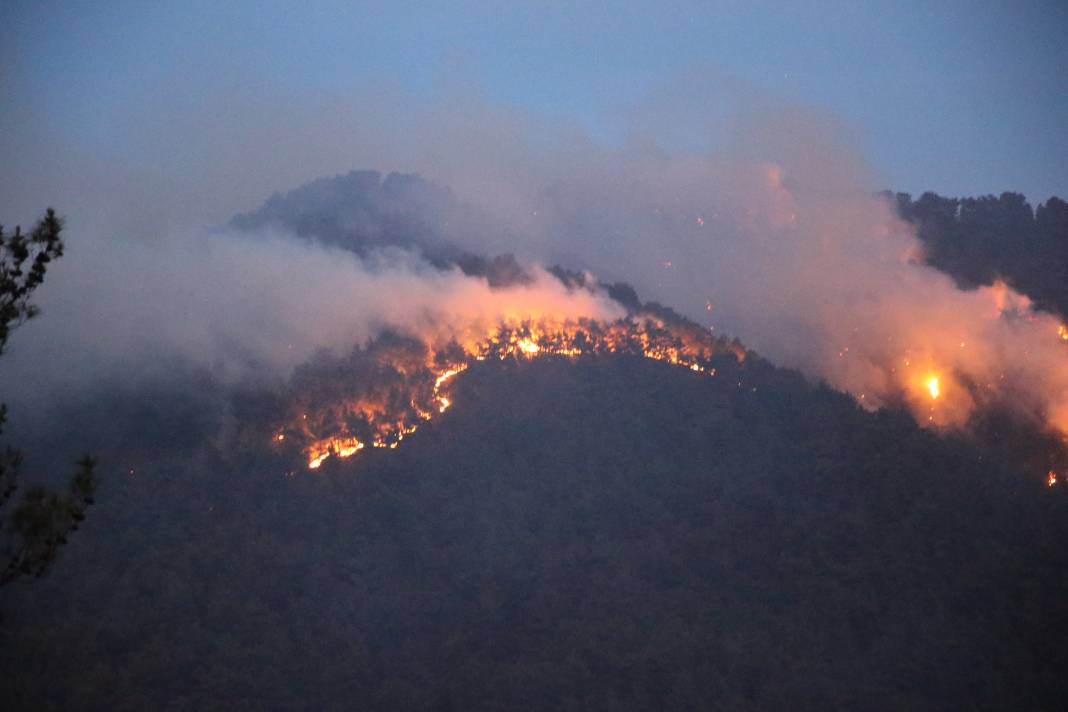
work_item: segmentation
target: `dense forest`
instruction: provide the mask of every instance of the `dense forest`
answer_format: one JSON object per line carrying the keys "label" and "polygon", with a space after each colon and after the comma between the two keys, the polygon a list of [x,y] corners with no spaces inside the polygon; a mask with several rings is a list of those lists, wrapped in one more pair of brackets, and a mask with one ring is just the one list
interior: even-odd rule
{"label": "dense forest", "polygon": [[316,475],[284,476],[289,463],[261,447],[129,453],[102,486],[98,509],[52,576],[3,591],[3,696],[14,708],[381,709],[620,708],[1056,708],[1068,654],[1057,632],[1066,628],[1068,498],[1027,473],[1035,463],[921,430],[904,413],[863,411],[850,399],[752,357],[741,364],[723,357],[715,379],[625,355],[587,359],[488,362],[462,376],[456,395],[465,405],[425,429],[404,448],[326,464]]}
{"label": "dense forest", "polygon": [[974,198],[947,198],[928,192],[913,202],[909,194],[899,193],[894,196],[899,215],[917,226],[917,233],[926,248],[926,259],[928,263],[952,276],[961,287],[968,288],[991,284],[997,279],[1002,279],[1020,292],[1029,296],[1040,307],[1068,318],[1068,203],[1056,196],[1033,209],[1022,194],[1007,192],[1000,195]]}
{"label": "dense forest", "polygon": [[[0,696],[6,709],[958,709],[1061,709],[1068,652],[1068,487],[1046,487],[1045,470],[1068,465],[1060,442],[1003,412],[979,412],[966,435],[942,435],[919,427],[904,410],[864,411],[853,399],[750,354],[742,362],[725,353],[714,357],[715,377],[628,354],[486,360],[455,377],[455,407],[394,450],[374,450],[309,471],[290,452],[269,446],[279,391],[222,383],[188,364],[167,365],[170,386],[115,382],[51,415],[55,430],[25,443],[28,468],[58,472],[65,456],[49,446],[61,431],[70,450],[93,448],[101,463],[96,506],[49,576],[0,588]],[[932,263],[970,287],[1000,275],[1050,309],[1068,313],[1064,274],[1066,204],[1054,198],[1035,212],[1011,193],[996,199],[898,198],[902,215],[917,224]],[[293,226],[297,215],[319,214],[297,232],[359,251],[399,243],[502,283],[524,278],[511,258],[481,259],[438,244],[432,221],[451,199],[414,180],[354,174],[273,200],[263,211],[236,219],[250,227]],[[423,208],[398,217],[391,202],[414,189]],[[632,309],[641,304],[632,288],[614,284],[612,296]],[[556,268],[557,278],[574,285],[584,276]],[[664,307],[645,305],[665,318],[680,319]],[[354,207],[338,219],[337,201]]]}

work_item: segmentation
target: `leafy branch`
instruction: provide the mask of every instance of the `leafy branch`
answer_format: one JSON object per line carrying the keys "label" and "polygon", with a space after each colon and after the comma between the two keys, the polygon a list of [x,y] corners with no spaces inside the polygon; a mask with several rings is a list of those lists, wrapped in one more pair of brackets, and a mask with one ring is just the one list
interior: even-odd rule
{"label": "leafy branch", "polygon": [[[21,451],[8,447],[0,452],[0,554],[0,587],[24,575],[43,576],[57,559],[60,549],[83,520],[96,488],[95,459],[87,454],[77,462],[77,470],[70,480],[67,493],[61,494],[42,486],[29,487],[9,515],[5,511],[13,504],[23,457]],[[62,229],[63,221],[49,208],[27,236],[19,226],[9,235],[0,224],[0,355],[4,351],[11,334],[17,327],[39,314],[39,308],[30,301],[33,292],[43,283],[49,264],[63,255]],[[0,434],[7,419],[7,406],[0,403]]]}

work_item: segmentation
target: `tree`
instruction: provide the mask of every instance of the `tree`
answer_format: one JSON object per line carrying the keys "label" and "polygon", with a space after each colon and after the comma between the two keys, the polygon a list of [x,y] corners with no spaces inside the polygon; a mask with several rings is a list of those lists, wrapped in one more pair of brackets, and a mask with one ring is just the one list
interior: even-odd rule
{"label": "tree", "polygon": [[[96,482],[94,474],[95,461],[89,454],[79,460],[66,492],[61,494],[42,486],[30,487],[10,515],[6,511],[13,502],[23,457],[20,451],[9,447],[0,452],[0,554],[0,587],[24,575],[43,576],[55,561],[70,532],[77,529],[93,499]],[[42,284],[49,264],[63,255],[63,243],[60,236],[64,224],[51,208],[27,236],[18,226],[10,236],[0,227],[0,355],[2,355],[12,332],[40,312],[30,300],[34,291]],[[7,419],[6,404],[0,404],[0,434]]]}

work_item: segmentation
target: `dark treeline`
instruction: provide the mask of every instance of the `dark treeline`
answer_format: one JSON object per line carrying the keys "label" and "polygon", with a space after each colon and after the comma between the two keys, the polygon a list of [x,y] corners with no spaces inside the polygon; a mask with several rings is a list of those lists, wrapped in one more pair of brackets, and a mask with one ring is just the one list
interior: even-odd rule
{"label": "dark treeline", "polygon": [[928,192],[913,202],[909,194],[899,193],[895,196],[897,209],[900,215],[917,226],[918,234],[926,249],[928,263],[952,276],[961,287],[968,288],[992,284],[998,277],[1034,300],[1039,307],[1068,317],[1068,203],[1054,196],[1034,210],[1021,194],[1008,192],[999,195],[974,198],[947,198]]}

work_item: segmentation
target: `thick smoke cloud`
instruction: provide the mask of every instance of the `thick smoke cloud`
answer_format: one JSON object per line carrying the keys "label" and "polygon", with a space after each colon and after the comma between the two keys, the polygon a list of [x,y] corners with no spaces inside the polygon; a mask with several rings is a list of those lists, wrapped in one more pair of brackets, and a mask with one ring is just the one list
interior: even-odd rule
{"label": "thick smoke cloud", "polygon": [[281,234],[216,232],[180,233],[151,243],[87,242],[78,258],[58,263],[38,302],[46,316],[23,325],[5,356],[5,368],[21,377],[7,384],[7,397],[25,401],[49,392],[69,392],[119,374],[133,379],[157,376],[176,359],[207,370],[220,381],[282,378],[322,348],[344,353],[388,330],[439,343],[485,333],[499,322],[550,317],[612,320],[624,316],[624,310],[603,293],[582,289],[569,290],[558,280],[536,266],[530,269],[531,281],[492,290],[485,278],[466,276],[458,269],[438,270],[411,253],[392,249],[367,258]]}
{"label": "thick smoke cloud", "polygon": [[[644,298],[665,302],[719,332],[732,333],[780,365],[796,367],[873,405],[904,400],[925,423],[962,424],[978,400],[1005,398],[1068,429],[1068,377],[1054,319],[996,306],[1020,299],[1003,289],[961,292],[948,278],[922,265],[917,240],[873,191],[885,186],[862,158],[861,141],[833,118],[728,82],[692,82],[618,114],[616,139],[596,140],[576,127],[488,105],[464,91],[423,104],[392,90],[369,90],[356,97],[295,97],[228,86],[192,107],[161,98],[121,121],[129,136],[121,162],[75,152],[62,172],[52,138],[21,136],[44,157],[38,160],[6,139],[2,150],[21,160],[28,183],[0,207],[25,220],[30,213],[29,195],[42,195],[70,217],[70,264],[57,269],[42,319],[12,343],[60,355],[48,380],[69,378],[74,358],[81,373],[148,359],[160,350],[176,350],[226,370],[234,365],[291,365],[321,346],[339,347],[391,325],[436,323],[425,310],[428,303],[484,316],[485,288],[454,273],[440,274],[395,256],[376,266],[280,238],[264,241],[213,233],[210,242],[167,238],[253,208],[269,194],[323,175],[364,167],[415,172],[450,188],[470,209],[468,217],[440,227],[447,239],[479,254],[516,253],[522,260],[591,270],[606,281],[629,280]],[[2,368],[15,385],[37,368],[37,360],[13,353]],[[605,303],[574,304],[558,293],[547,307],[604,313]],[[939,399],[930,398],[929,380],[939,378]]]}
{"label": "thick smoke cloud", "polygon": [[[795,367],[851,393],[867,406],[907,402],[920,422],[962,427],[979,404],[998,401],[1068,433],[1068,364],[1057,318],[1031,312],[1026,299],[1002,285],[969,292],[959,290],[947,276],[923,264],[920,245],[911,228],[896,217],[889,203],[873,193],[875,179],[833,120],[800,110],[750,114],[725,147],[715,154],[670,153],[653,149],[587,150],[564,169],[523,175],[519,189],[505,188],[506,194],[530,196],[516,214],[536,216],[545,222],[525,225],[537,250],[569,262],[634,281],[640,292],[673,305],[693,317],[735,335],[780,365]],[[466,200],[479,201],[478,193],[465,193]]]}

